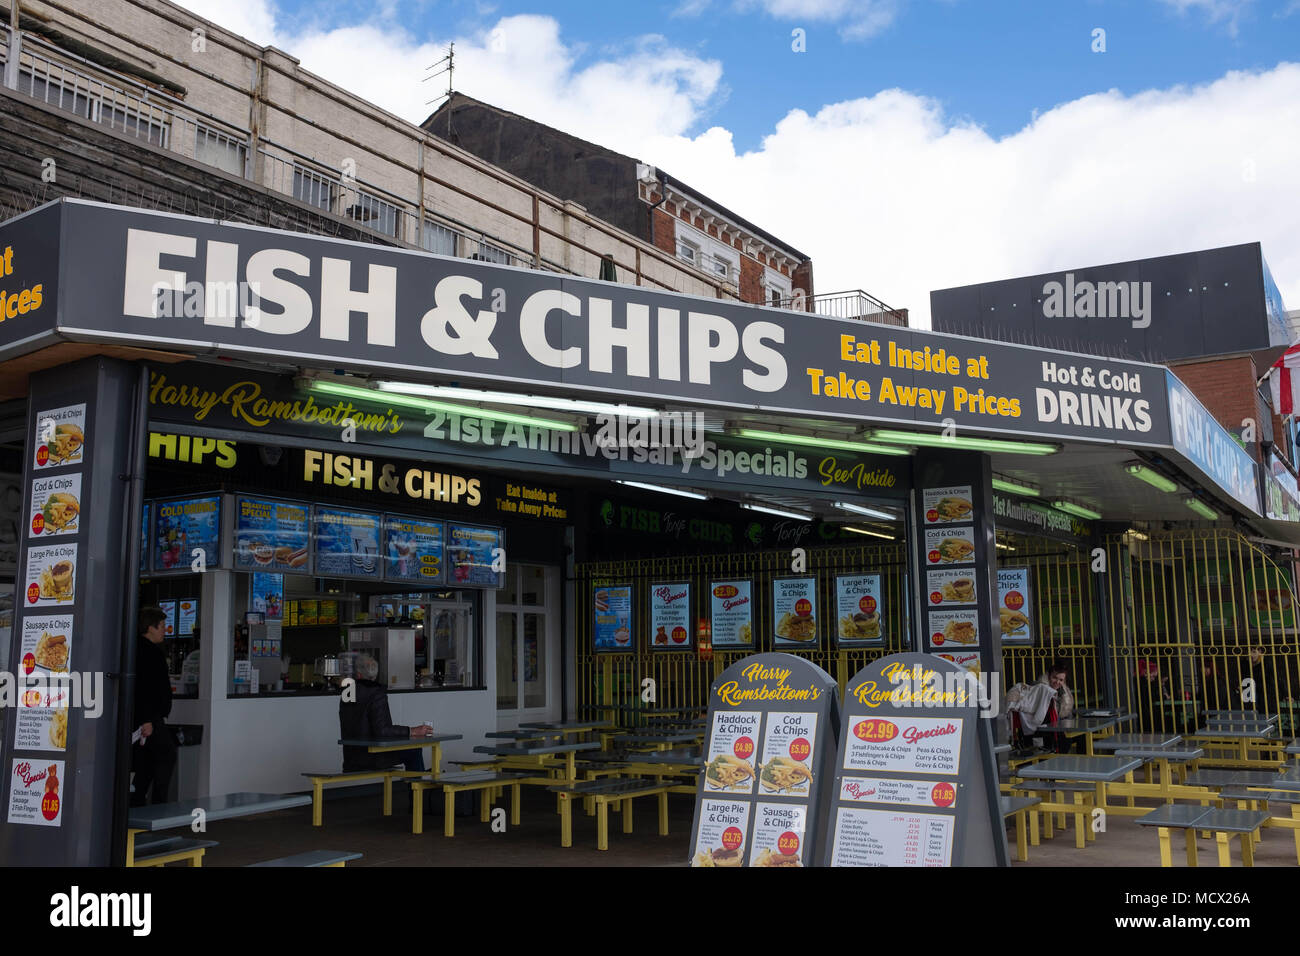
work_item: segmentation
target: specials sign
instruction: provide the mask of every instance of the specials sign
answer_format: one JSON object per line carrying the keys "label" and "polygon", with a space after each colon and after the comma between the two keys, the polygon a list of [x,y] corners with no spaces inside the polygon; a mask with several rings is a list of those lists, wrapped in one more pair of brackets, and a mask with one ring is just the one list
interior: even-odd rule
{"label": "specials sign", "polygon": [[742,659],[725,670],[712,686],[708,718],[709,731],[704,750],[706,765],[700,778],[692,835],[691,865],[698,867],[801,867],[817,865],[817,850],[822,833],[839,718],[837,684],[829,674],[807,660],[787,654],[759,654]]}
{"label": "specials sign", "polygon": [[937,428],[949,418],[959,426],[1007,433],[1164,445],[1169,432],[1161,368],[907,329],[885,331],[852,321],[395,249],[81,202],[66,202],[61,220],[63,252],[78,268],[65,276],[60,315],[77,316],[77,326],[60,332],[76,339],[194,348],[228,357],[282,356],[298,364],[421,377],[431,376],[736,408],[758,408]]}

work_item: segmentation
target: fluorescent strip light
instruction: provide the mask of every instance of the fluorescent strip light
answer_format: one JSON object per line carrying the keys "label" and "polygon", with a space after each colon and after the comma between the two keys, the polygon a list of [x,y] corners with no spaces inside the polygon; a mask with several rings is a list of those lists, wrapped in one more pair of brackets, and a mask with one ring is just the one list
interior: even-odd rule
{"label": "fluorescent strip light", "polygon": [[749,510],[766,513],[772,515],[797,519],[807,521],[812,521],[813,517],[809,515],[751,504],[741,504],[741,507]]}
{"label": "fluorescent strip light", "polygon": [[524,425],[543,427],[561,431],[578,431],[577,426],[569,422],[546,419],[436,401],[415,396],[406,396],[396,393],[326,381],[315,380],[310,384],[309,390],[363,400],[380,404],[390,404],[494,420]]}
{"label": "fluorescent strip light", "polygon": [[1127,473],[1166,493],[1173,492],[1178,488],[1177,483],[1154,470],[1141,464],[1129,464],[1124,467]]}
{"label": "fluorescent strip light", "polygon": [[1039,497],[1042,493],[1038,488],[1012,479],[993,477],[991,486],[996,490],[1031,497]]}
{"label": "fluorescent strip light", "polygon": [[1076,503],[1064,500],[1057,500],[1052,502],[1052,506],[1061,511],[1072,515],[1088,519],[1097,520],[1101,519],[1102,515],[1101,513]]}
{"label": "fluorescent strip light", "polygon": [[707,495],[659,485],[625,480],[615,480],[619,485],[674,495],[699,500],[707,500]]}
{"label": "fluorescent strip light", "polygon": [[1000,542],[996,542],[996,548],[1011,551],[1017,550],[1013,546],[1007,545]]}
{"label": "fluorescent strip light", "polygon": [[846,502],[838,501],[834,503],[834,507],[847,511],[869,517],[890,521],[898,520],[896,516],[888,512]]}
{"label": "fluorescent strip light", "polygon": [[1209,520],[1216,520],[1219,516],[1218,512],[1209,507],[1194,497],[1183,498],[1184,505],[1194,512]]}
{"label": "fluorescent strip light", "polygon": [[1047,455],[1059,452],[1059,446],[1054,444],[995,439],[951,437],[935,434],[927,434],[887,429],[874,429],[867,436],[878,441],[927,447],[949,448],[1032,455]]}
{"label": "fluorescent strip light", "polygon": [[896,540],[895,536],[869,530],[848,526],[844,526],[844,530],[854,533],[876,537],[891,541]]}
{"label": "fluorescent strip light", "polygon": [[737,434],[741,437],[765,441],[815,447],[896,456],[907,456],[911,452],[888,446],[856,441],[819,438],[807,435],[749,429],[740,429]]}
{"label": "fluorescent strip light", "polygon": [[539,395],[529,395],[446,386],[436,386],[417,383],[391,382],[378,382],[375,387],[381,391],[430,397],[485,402],[554,409],[576,413],[610,413],[632,418],[653,418],[659,416],[659,411],[651,408]]}

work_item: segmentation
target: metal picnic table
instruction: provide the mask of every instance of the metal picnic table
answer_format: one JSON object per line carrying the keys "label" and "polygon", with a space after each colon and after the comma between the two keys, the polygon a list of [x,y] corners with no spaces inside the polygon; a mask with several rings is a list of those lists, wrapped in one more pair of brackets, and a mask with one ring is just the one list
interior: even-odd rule
{"label": "metal picnic table", "polygon": [[1110,716],[1076,717],[1063,719],[1052,725],[1043,725],[1027,736],[1052,735],[1063,735],[1069,737],[1084,735],[1086,753],[1089,757],[1094,755],[1094,739],[1095,735],[1123,723],[1136,719],[1134,714],[1121,714]]}
{"label": "metal picnic table", "polygon": [[545,770],[547,757],[563,756],[565,760],[565,781],[576,782],[575,755],[579,752],[602,749],[599,742],[542,743],[536,744],[521,742],[511,746],[475,746],[474,752],[507,758],[508,762],[518,767]]}
{"label": "metal picnic table", "polygon": [[[1132,784],[1132,772],[1143,765],[1143,759],[1112,756],[1096,756],[1060,755],[1018,768],[1015,775],[1027,780],[1039,780],[1047,782],[1094,783],[1096,788],[1095,807],[1110,810],[1106,797],[1106,786],[1124,778]],[[1086,827],[1084,821],[1085,809],[1080,793],[1076,790],[1074,804],[1044,800],[1039,809],[1071,814],[1075,815],[1076,847],[1083,848],[1086,840],[1092,840],[1094,835],[1090,826]]]}
{"label": "metal picnic table", "polygon": [[698,742],[702,736],[702,733],[686,731],[682,732],[655,734],[639,734],[627,735],[620,738],[620,743],[635,745],[650,745],[661,751],[670,749],[675,744]]}
{"label": "metal picnic table", "polygon": [[430,773],[436,778],[440,772],[441,752],[441,743],[464,739],[461,734],[431,734],[426,736],[402,738],[354,739],[339,739],[338,743],[343,746],[365,747],[368,753],[382,753],[390,751],[418,748],[432,748],[432,756]]}
{"label": "metal picnic table", "polygon": [[190,827],[196,821],[195,811],[201,811],[204,823],[312,805],[312,797],[305,794],[278,794],[240,792],[171,803],[131,808],[128,813],[127,832],[126,867],[135,866],[135,838],[138,833]]}
{"label": "metal picnic table", "polygon": [[1269,744],[1275,745],[1281,743],[1276,736],[1276,729],[1272,724],[1261,722],[1254,723],[1214,724],[1200,727],[1186,736],[1196,740],[1207,741],[1235,741],[1239,751],[1239,755],[1234,762],[1248,767],[1257,765],[1257,761],[1252,761],[1249,756],[1252,742],[1264,742],[1264,746],[1256,745],[1253,749],[1262,750]]}

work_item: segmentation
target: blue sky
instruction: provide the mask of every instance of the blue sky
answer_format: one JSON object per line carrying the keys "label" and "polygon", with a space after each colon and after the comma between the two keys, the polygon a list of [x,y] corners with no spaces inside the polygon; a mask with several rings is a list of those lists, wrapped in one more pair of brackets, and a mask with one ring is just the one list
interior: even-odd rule
{"label": "blue sky", "polygon": [[[458,90],[664,168],[813,257],[818,291],[862,288],[927,324],[929,289],[1259,240],[1289,307],[1300,307],[1300,6],[1300,0],[677,0],[663,3],[562,0],[541,5],[523,0],[372,0],[321,4],[298,0],[181,0],[182,4],[249,39],[285,49],[316,74],[414,123],[423,119],[442,79],[422,84],[425,69],[455,40]],[[792,50],[795,29],[805,30],[806,52]],[[1105,52],[1093,52],[1096,29],[1104,30]]]}

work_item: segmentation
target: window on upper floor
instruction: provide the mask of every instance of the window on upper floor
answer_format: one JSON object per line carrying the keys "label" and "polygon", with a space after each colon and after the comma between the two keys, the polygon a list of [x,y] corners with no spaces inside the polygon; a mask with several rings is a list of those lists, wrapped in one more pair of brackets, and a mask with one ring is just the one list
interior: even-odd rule
{"label": "window on upper floor", "polygon": [[376,232],[398,238],[402,212],[396,205],[366,193],[357,190],[354,203],[346,211],[350,217],[365,224]]}
{"label": "window on upper floor", "polygon": [[426,219],[424,222],[421,241],[424,249],[432,253],[440,255],[457,256],[457,235],[453,230],[432,222]]}
{"label": "window on upper floor", "polygon": [[333,210],[339,184],[329,176],[295,164],[293,172],[293,193],[294,198],[321,209],[328,211]]}
{"label": "window on upper floor", "polygon": [[698,245],[684,238],[679,236],[677,240],[677,254],[680,259],[694,266],[700,265],[700,249]]}
{"label": "window on upper floor", "polygon": [[511,257],[509,253],[482,240],[478,242],[478,252],[472,257],[475,259],[509,265],[511,262]]}
{"label": "window on upper floor", "polygon": [[199,125],[196,129],[195,158],[200,162],[219,168],[233,175],[243,176],[245,172],[245,161],[247,154],[247,148],[244,143],[215,130]]}

